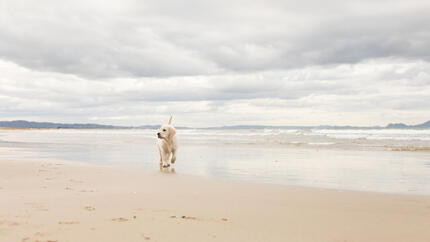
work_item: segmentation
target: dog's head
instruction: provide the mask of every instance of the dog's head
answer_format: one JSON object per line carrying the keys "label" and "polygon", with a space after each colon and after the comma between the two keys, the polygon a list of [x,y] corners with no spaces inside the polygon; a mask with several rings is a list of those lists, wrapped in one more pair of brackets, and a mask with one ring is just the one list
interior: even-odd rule
{"label": "dog's head", "polygon": [[159,137],[157,138],[169,140],[176,134],[176,130],[170,125],[162,125],[158,131],[157,136]]}
{"label": "dog's head", "polygon": [[175,129],[171,124],[172,117],[170,117],[168,125],[162,125],[159,130],[158,129],[157,135],[159,139],[171,140],[176,133],[176,131]]}

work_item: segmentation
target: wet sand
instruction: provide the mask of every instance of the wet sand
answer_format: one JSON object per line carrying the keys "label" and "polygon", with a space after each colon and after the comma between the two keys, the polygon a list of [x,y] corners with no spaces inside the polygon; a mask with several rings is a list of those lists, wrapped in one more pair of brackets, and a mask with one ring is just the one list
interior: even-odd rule
{"label": "wet sand", "polygon": [[171,173],[171,170],[164,172],[94,166],[68,163],[56,160],[27,161],[1,159],[0,167],[0,241],[185,241],[301,241],[336,242],[353,241],[380,242],[387,241],[392,242],[401,241],[428,242],[430,238],[430,196],[398,195],[344,191],[276,185],[264,185],[210,180]]}

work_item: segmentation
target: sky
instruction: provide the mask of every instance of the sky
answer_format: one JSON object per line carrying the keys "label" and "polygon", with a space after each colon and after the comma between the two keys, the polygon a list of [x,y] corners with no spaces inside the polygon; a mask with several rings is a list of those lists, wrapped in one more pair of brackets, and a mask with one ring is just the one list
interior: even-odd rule
{"label": "sky", "polygon": [[132,0],[111,1],[89,0],[60,1],[54,0],[27,1],[19,0],[0,0],[0,120],[24,120],[72,123],[94,123],[120,125],[138,125],[166,123],[170,114],[174,115],[174,125],[197,127],[232,125],[355,125],[360,126],[385,125],[391,122],[422,123],[430,119],[430,0],[391,1],[381,0],[303,0],[299,1],[277,0],[248,1]]}

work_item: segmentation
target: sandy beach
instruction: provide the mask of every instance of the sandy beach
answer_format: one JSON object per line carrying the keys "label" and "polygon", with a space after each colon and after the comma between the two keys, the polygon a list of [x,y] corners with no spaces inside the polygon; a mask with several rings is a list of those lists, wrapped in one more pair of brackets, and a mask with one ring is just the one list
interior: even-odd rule
{"label": "sandy beach", "polygon": [[430,242],[430,0],[388,1],[343,1],[293,0],[235,1],[186,0],[172,1],[147,0],[102,1],[98,0],[32,1],[0,0],[0,242],[361,242]]}
{"label": "sandy beach", "polygon": [[402,241],[427,242],[430,238],[430,196],[401,195],[345,191],[275,185],[263,185],[212,180],[166,172],[75,164],[54,160],[2,160],[0,162],[0,241],[185,241],[319,241],[343,241],[391,242]]}

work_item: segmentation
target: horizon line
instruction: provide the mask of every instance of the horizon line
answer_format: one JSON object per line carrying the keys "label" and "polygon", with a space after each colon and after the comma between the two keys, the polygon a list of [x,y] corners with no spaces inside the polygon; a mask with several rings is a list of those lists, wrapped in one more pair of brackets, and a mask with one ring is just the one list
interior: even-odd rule
{"label": "horizon line", "polygon": [[[259,128],[324,128],[363,128],[367,129],[372,128],[397,128],[395,127],[408,128],[415,127],[420,128],[420,126],[426,127],[430,127],[430,120],[423,123],[413,125],[409,125],[402,123],[390,123],[384,126],[377,125],[369,126],[342,125],[275,125],[253,124],[222,125],[222,126],[195,127],[183,126],[175,126],[176,128],[183,129],[215,129],[238,128],[246,129]],[[134,126],[124,125],[101,124],[95,123],[65,123],[42,121],[15,120],[8,121],[0,121],[0,127],[13,128],[13,126],[5,126],[1,123],[6,123],[23,122],[37,124],[55,125],[60,126],[58,127],[52,127],[50,129],[60,128],[64,129],[71,128],[80,128],[72,126],[101,126],[99,127],[80,127],[86,129],[96,128],[127,129],[131,129],[135,128],[140,129],[147,127],[149,128],[161,125],[159,124],[147,124]],[[38,128],[50,128],[50,127],[35,127]],[[71,127],[61,127],[61,125],[69,126]],[[32,128],[30,127],[21,127],[24,128]]]}

